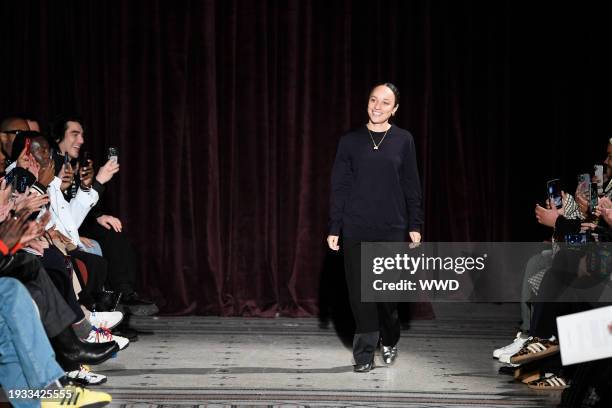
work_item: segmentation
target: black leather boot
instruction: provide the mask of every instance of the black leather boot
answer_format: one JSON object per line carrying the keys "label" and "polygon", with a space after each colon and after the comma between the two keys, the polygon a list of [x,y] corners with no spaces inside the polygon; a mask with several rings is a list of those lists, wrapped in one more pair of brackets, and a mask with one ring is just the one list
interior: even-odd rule
{"label": "black leather boot", "polygon": [[70,325],[58,335],[52,338],[51,342],[56,354],[56,358],[60,364],[72,365],[75,364],[89,364],[94,365],[99,364],[109,359],[115,353],[119,350],[119,346],[114,340],[106,343],[89,343],[81,340],[77,337]]}

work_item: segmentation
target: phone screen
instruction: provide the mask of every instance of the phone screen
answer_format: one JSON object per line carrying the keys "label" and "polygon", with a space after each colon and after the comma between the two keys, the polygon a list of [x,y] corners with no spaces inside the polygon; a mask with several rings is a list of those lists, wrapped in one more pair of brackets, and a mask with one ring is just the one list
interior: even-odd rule
{"label": "phone screen", "polygon": [[114,147],[109,147],[108,150],[108,156],[107,154],[108,159],[113,161],[116,163],[118,163],[118,149]]}
{"label": "phone screen", "polygon": [[14,190],[21,194],[25,193],[26,190],[28,186],[28,182],[27,177],[20,175],[19,175],[15,177],[13,181],[14,185]]}
{"label": "phone screen", "polygon": [[590,196],[590,204],[591,212],[595,212],[595,208],[598,204],[598,188],[597,183],[592,183],[591,187]]}
{"label": "phone screen", "polygon": [[81,154],[80,159],[80,165],[81,167],[85,167],[88,165],[89,157],[89,152],[87,151],[85,151]]}
{"label": "phone screen", "polygon": [[586,200],[590,200],[590,195],[591,185],[590,174],[586,173],[584,174],[580,174],[578,177],[578,182],[576,194],[581,194],[584,198]]}
{"label": "phone screen", "polygon": [[597,179],[597,191],[599,195],[603,194],[603,165],[596,165],[598,164],[594,165],[594,175]]}
{"label": "phone screen", "polygon": [[560,179],[555,179],[547,182],[547,196],[550,201],[551,206],[555,204],[556,208],[561,208],[563,205],[561,193],[560,183]]}

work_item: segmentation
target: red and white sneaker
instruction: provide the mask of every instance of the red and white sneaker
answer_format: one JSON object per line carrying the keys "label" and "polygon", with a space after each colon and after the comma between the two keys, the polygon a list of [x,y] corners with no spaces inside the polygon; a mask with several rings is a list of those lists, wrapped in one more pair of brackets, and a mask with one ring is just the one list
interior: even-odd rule
{"label": "red and white sneaker", "polygon": [[112,312],[92,312],[88,320],[93,326],[98,327],[104,327],[109,329],[113,329],[115,327],[123,320],[123,313],[117,311]]}
{"label": "red and white sneaker", "polygon": [[88,338],[84,341],[91,343],[104,343],[114,341],[119,345],[119,350],[123,350],[128,347],[130,342],[127,338],[120,336],[116,336],[111,333],[111,331],[104,327],[93,327],[89,334]]}

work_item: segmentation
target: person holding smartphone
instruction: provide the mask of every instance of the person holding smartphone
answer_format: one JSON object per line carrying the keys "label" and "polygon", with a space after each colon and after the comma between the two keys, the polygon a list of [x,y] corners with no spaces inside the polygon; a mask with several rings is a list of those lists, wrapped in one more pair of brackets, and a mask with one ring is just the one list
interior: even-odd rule
{"label": "person holding smartphone", "polygon": [[408,235],[413,242],[420,242],[423,219],[421,204],[421,188],[417,166],[415,145],[411,133],[388,122],[398,109],[400,95],[396,86],[389,82],[372,87],[367,104],[368,123],[343,135],[339,143],[331,177],[331,202],[328,245],[331,250],[336,251],[340,249],[339,241],[342,234],[345,270],[350,302],[356,326],[353,344],[354,372],[366,372],[374,368],[374,354],[380,338],[383,360],[387,364],[393,364],[398,352],[397,345],[400,335],[400,323],[395,303],[372,303],[360,302],[360,242],[385,241],[405,241]]}
{"label": "person holding smartphone", "polygon": [[[123,225],[120,219],[106,213],[99,203],[90,213],[79,230],[80,234],[98,241],[102,249],[103,257],[110,263],[108,268],[109,274],[108,279],[111,289],[122,293],[121,303],[133,313],[140,315],[149,315],[157,313],[158,309],[154,303],[141,297],[135,290],[137,281],[139,264],[136,251],[128,238],[123,232]],[[79,171],[75,172],[74,181],[77,185],[87,180],[92,181],[94,189],[99,184],[105,184],[119,169],[119,163],[118,152],[116,148],[108,148],[107,162],[99,170],[94,179],[93,162],[86,156],[89,152],[81,151],[85,140],[85,134],[82,123],[82,119],[76,115],[64,115],[57,118],[52,126],[52,135],[56,142],[60,153],[80,162]]]}

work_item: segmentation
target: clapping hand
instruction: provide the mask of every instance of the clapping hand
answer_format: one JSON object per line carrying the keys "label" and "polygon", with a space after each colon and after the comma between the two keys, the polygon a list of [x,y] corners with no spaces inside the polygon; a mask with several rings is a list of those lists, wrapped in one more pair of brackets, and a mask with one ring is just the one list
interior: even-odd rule
{"label": "clapping hand", "polygon": [[22,238],[24,234],[29,228],[29,224],[28,217],[31,212],[27,210],[22,210],[17,212],[11,217],[10,217],[0,224],[0,238],[8,248],[13,248]]}

